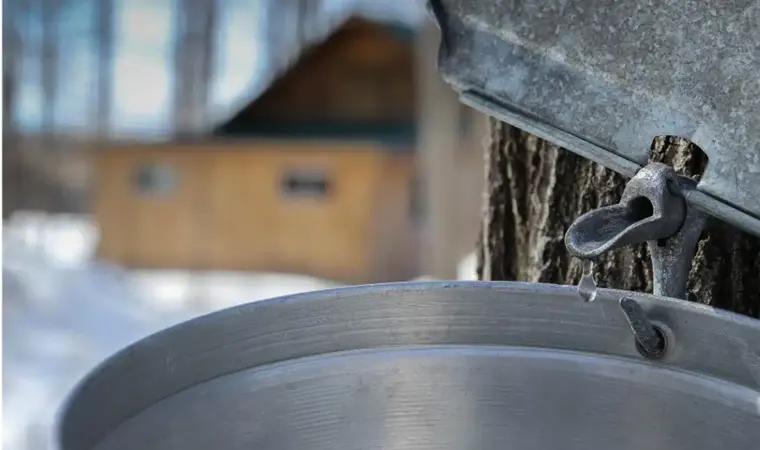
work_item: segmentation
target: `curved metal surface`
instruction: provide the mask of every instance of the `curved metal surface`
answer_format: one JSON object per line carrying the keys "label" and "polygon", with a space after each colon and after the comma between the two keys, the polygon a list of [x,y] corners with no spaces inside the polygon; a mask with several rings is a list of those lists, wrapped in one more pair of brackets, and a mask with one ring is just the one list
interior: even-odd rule
{"label": "curved metal surface", "polygon": [[664,0],[642,1],[570,0],[520,1],[466,0],[430,0],[444,37],[439,60],[440,70],[445,79],[462,94],[464,103],[551,141],[629,177],[647,163],[653,138],[660,135],[677,135],[694,141],[710,158],[693,200],[704,206],[709,204],[706,194],[724,203],[708,212],[760,236],[760,130],[754,125],[760,118],[760,60],[757,56],[760,49],[760,3],[756,0],[711,0],[699,2]]}
{"label": "curved metal surface", "polygon": [[669,191],[668,183],[677,181],[677,175],[671,167],[658,163],[652,163],[641,169],[627,184],[618,204],[600,207],[590,211],[577,218],[568,229],[565,238],[566,247],[572,255],[581,258],[595,258],[610,250],[628,245],[669,238],[678,232],[684,222],[686,208],[682,198]]}
{"label": "curved metal surface", "polygon": [[[62,450],[99,449],[333,449],[376,448],[587,449],[591,448],[668,449],[754,448],[760,436],[760,328],[757,321],[686,302],[600,289],[594,302],[583,302],[574,287],[516,283],[438,283],[393,284],[340,289],[280,298],[232,308],[182,324],[138,342],[105,362],[80,385],[66,408],[61,427]],[[618,303],[622,295],[633,298],[666,336],[668,345],[660,360],[653,362],[639,355],[625,316]]]}

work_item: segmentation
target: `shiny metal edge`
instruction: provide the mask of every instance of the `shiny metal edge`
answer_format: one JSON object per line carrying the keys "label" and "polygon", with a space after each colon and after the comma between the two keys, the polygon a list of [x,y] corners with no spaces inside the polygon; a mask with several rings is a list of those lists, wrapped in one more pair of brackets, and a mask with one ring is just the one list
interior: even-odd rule
{"label": "shiny metal edge", "polygon": [[[716,378],[760,392],[760,321],[689,302],[600,288],[595,301],[587,304],[580,298],[575,287],[528,283],[498,282],[413,282],[350,287],[289,296],[234,307],[191,320],[143,339],[111,357],[89,374],[71,394],[59,420],[59,437],[63,448],[91,448],[122,422],[160,400],[205,381],[246,369],[306,357],[337,352],[388,347],[443,345],[540,347],[627,358]],[[652,362],[640,356],[618,302],[623,295],[637,299],[652,321],[667,329],[672,338],[663,360]]]}
{"label": "shiny metal edge", "polygon": [[502,121],[573,152],[581,156],[629,178],[634,176],[642,166],[622,156],[607,150],[584,139],[542,121],[518,109],[489,98],[485,95],[471,90],[466,90],[460,93],[460,102],[482,113]]}
{"label": "shiny metal edge", "polygon": [[[634,176],[642,166],[621,156],[547,123],[545,123],[514,107],[511,108],[478,92],[465,90],[460,95],[460,102],[482,113],[495,118],[557,145],[629,178]],[[746,213],[697,189],[685,191],[684,196],[687,202],[701,211],[756,236],[760,236],[760,219]]]}

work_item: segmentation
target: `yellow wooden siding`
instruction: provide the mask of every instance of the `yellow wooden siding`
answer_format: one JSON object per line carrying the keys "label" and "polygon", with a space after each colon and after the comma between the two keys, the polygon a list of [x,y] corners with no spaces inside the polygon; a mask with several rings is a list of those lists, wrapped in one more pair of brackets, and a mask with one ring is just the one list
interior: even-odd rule
{"label": "yellow wooden siding", "polygon": [[[125,153],[101,155],[96,166],[97,182],[95,205],[95,215],[101,230],[100,253],[128,265],[145,266],[170,266],[177,261],[184,261],[188,265],[193,265],[199,258],[197,245],[194,241],[197,237],[196,222],[192,219],[197,216],[198,200],[203,191],[202,163],[203,156],[199,154],[167,153],[156,152],[155,154],[143,154],[139,157]],[[141,195],[134,187],[135,172],[142,164],[168,164],[174,167],[178,174],[176,190],[166,197]]]}
{"label": "yellow wooden siding", "polygon": [[[389,181],[385,161],[389,158],[406,160],[405,165],[411,167],[411,156],[389,156],[371,144],[354,144],[250,141],[245,143],[135,146],[109,149],[98,154],[96,166],[98,185],[96,191],[95,214],[101,229],[100,257],[131,266],[237,270],[286,271],[354,281],[372,281],[375,262],[374,242],[378,239],[375,212],[383,195],[400,195],[385,188]],[[284,195],[280,188],[281,176],[289,169],[321,169],[329,176],[331,191],[327,198],[292,198]],[[145,163],[171,164],[177,169],[177,189],[166,198],[140,195],[131,182],[137,169]],[[403,173],[409,169],[398,168]]]}
{"label": "yellow wooden siding", "polygon": [[373,266],[372,270],[379,281],[396,281],[410,278],[418,275],[418,267],[419,243],[418,226],[411,213],[412,182],[414,167],[405,155],[387,155],[380,169],[382,170],[380,191],[376,198],[373,214],[373,238],[371,246]]}

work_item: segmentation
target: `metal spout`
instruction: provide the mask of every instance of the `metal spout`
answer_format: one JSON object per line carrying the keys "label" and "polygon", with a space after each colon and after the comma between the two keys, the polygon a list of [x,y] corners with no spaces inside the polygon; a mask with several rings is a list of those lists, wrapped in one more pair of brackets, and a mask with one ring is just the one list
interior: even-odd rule
{"label": "metal spout", "polygon": [[639,171],[628,183],[619,204],[598,208],[579,217],[569,228],[565,236],[565,246],[573,256],[584,259],[593,259],[610,250],[628,245],[647,242],[651,256],[653,268],[653,287],[654,294],[685,299],[687,281],[692,259],[701,233],[706,223],[706,214],[688,207],[680,193],[686,188],[693,186],[694,182],[677,176],[672,168],[659,163],[652,163]]}
{"label": "metal spout", "polygon": [[662,213],[655,215],[650,201],[644,197],[638,197],[625,204],[618,204],[600,208],[591,211],[579,217],[569,228],[565,237],[565,244],[570,253],[580,258],[595,258],[610,250],[650,240],[655,236],[666,237],[676,232],[681,223],[671,220],[664,220]]}
{"label": "metal spout", "polygon": [[619,204],[598,208],[579,217],[569,228],[565,236],[565,243],[569,252],[575,256],[583,259],[594,258],[609,250],[633,244],[664,239],[674,235],[679,229],[684,221],[686,210],[684,200],[669,191],[667,184],[672,174],[672,169],[662,164],[651,164],[640,171],[627,185]]}

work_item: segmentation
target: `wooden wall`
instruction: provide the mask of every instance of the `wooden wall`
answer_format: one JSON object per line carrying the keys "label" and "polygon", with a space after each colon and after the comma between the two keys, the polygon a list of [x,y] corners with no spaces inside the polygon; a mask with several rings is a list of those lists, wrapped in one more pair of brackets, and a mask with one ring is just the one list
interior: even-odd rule
{"label": "wooden wall", "polygon": [[372,271],[376,281],[393,281],[408,280],[420,274],[419,259],[420,221],[412,210],[415,188],[415,167],[411,159],[405,155],[388,155],[379,168],[382,180],[372,213],[373,238],[371,248],[373,266]]}
{"label": "wooden wall", "polygon": [[[414,277],[416,268],[405,265],[408,258],[399,255],[405,251],[415,253],[412,222],[408,217],[409,206],[408,191],[413,163],[410,155],[391,155],[370,144],[258,141],[243,142],[151,145],[126,145],[107,149],[95,154],[96,192],[94,211],[101,233],[99,257],[128,266],[203,269],[281,271],[306,274],[353,282],[381,281]],[[288,196],[281,190],[281,177],[287,170],[323,170],[330,183],[329,194],[323,198]],[[175,188],[166,194],[140,192],[135,183],[140,168],[150,164],[160,167],[174,167]],[[381,253],[375,244],[380,241],[386,243]]]}
{"label": "wooden wall", "polygon": [[444,82],[437,68],[440,39],[440,29],[430,21],[417,36],[418,94],[419,105],[418,114],[417,166],[421,181],[423,202],[426,206],[423,241],[420,245],[421,269],[426,275],[444,279],[456,278],[458,263],[475,248],[479,232],[485,174],[484,169],[484,141],[487,136],[487,120],[485,116],[460,103],[456,92]]}

